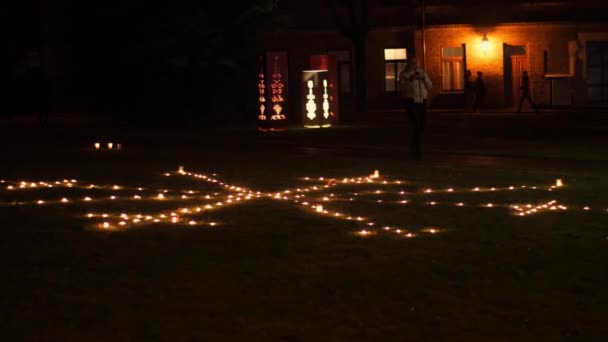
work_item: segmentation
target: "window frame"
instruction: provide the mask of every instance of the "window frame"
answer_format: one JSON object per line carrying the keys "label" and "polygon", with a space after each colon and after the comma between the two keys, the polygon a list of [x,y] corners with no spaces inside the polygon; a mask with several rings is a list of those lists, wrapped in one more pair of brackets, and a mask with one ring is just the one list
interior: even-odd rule
{"label": "window frame", "polygon": [[[401,71],[397,68],[400,63],[406,64],[407,58],[407,48],[403,47],[393,47],[391,48],[385,48],[382,50],[383,54],[383,89],[385,93],[390,93],[390,94],[399,92],[399,75]],[[387,64],[393,64],[395,72],[394,77],[394,90],[387,90]],[[405,59],[386,59],[386,54],[387,50],[403,50],[405,55]]]}
{"label": "window frame", "polygon": [[[466,44],[462,44],[459,46],[440,46],[440,66],[441,82],[441,86],[440,93],[464,93],[465,79],[464,79],[467,68],[466,61]],[[450,89],[443,89],[445,75],[443,66],[446,61],[452,64],[452,65],[456,62],[462,62],[462,88],[454,88],[455,81],[453,75],[450,81],[452,88]],[[450,49],[458,48],[462,48],[462,57],[443,57],[443,51],[447,48],[452,48]],[[452,66],[452,70],[454,69]]]}

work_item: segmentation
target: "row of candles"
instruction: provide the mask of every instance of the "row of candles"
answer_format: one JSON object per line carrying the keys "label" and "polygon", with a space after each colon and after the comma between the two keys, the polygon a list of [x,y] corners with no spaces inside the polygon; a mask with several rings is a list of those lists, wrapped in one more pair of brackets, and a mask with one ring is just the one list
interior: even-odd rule
{"label": "row of candles", "polygon": [[[307,211],[326,216],[354,221],[365,226],[355,233],[362,236],[369,236],[384,232],[411,237],[417,235],[410,230],[404,228],[387,226],[382,226],[373,220],[365,217],[327,210],[321,203],[310,203],[305,197],[307,192],[320,192],[340,185],[353,184],[405,184],[401,180],[394,181],[380,180],[379,171],[375,171],[369,177],[345,178],[339,181],[322,177],[315,179],[323,184],[302,188],[298,188],[269,193],[255,192],[244,187],[227,184],[218,180],[215,173],[211,176],[187,172],[181,166],[178,171],[165,173],[165,176],[179,175],[192,177],[196,179],[222,187],[231,194],[213,193],[223,199],[219,200],[209,195],[203,196],[191,196],[183,195],[175,200],[187,201],[204,199],[211,200],[189,208],[180,208],[155,214],[100,214],[90,213],[85,216],[91,219],[104,219],[97,227],[105,229],[110,229],[140,224],[165,223],[216,226],[220,223],[213,221],[198,221],[189,217],[201,216],[204,212],[262,197],[291,202],[300,206],[309,208]],[[518,216],[524,216],[536,214],[546,211],[567,210],[568,207],[558,204],[555,199],[546,203],[538,204],[497,204],[489,203],[474,205],[487,208],[508,207],[515,211]],[[44,186],[50,187],[60,185],[68,187],[76,187],[77,180],[72,179],[52,183],[38,182],[17,182],[19,189],[28,189]],[[487,190],[492,191],[526,189],[536,189],[541,187],[524,185],[519,187],[511,186],[504,188],[485,188],[477,187],[470,190],[474,192]],[[133,188],[115,185],[111,186],[98,186],[92,185],[77,185],[83,188],[104,188],[114,190],[124,190]],[[437,190],[428,188],[420,192],[427,194],[442,192],[452,193],[457,191],[452,188]],[[333,194],[315,199],[316,202],[342,201]],[[143,200],[142,196],[134,195],[128,198],[112,196],[103,199],[116,200]],[[418,231],[433,234],[443,231],[442,229],[433,227],[426,227]],[[55,202],[35,201],[39,204],[62,203],[70,203],[74,201],[64,197],[60,200]],[[165,195],[170,189],[146,199],[163,200],[169,197]],[[369,192],[363,191],[353,193],[361,198],[360,194],[381,194],[390,192],[379,190]],[[558,179],[555,184],[547,187],[549,191],[563,186],[562,180]],[[462,202],[452,204],[458,207],[463,207],[468,205]],[[404,199],[396,203],[407,204],[413,201]],[[432,201],[424,204],[434,206],[441,203]],[[95,200],[90,197],[85,197],[81,200],[87,202]],[[377,203],[387,203],[392,202],[379,199]],[[16,189],[12,184],[6,188],[12,190]],[[310,181],[314,179],[305,176],[304,180]],[[407,193],[402,190],[399,194],[403,195]],[[591,210],[586,205],[583,210]],[[196,193],[192,189],[189,194]],[[350,196],[350,202],[355,200]],[[137,190],[142,191],[142,187]]]}
{"label": "row of candles", "polygon": [[[76,187],[77,179],[66,180],[53,182],[30,182],[20,181],[18,187],[20,189],[28,189],[40,187],[53,187],[59,185],[70,187]],[[165,194],[170,190],[162,190],[162,192],[152,196],[147,197],[147,199],[161,200],[168,199],[194,200],[199,199],[209,199],[220,194],[215,192],[214,195],[196,196],[181,195],[181,197],[170,197]],[[499,204],[486,203],[474,205],[475,206],[486,207],[490,208],[495,207],[510,207],[519,211],[520,216],[539,212],[544,207],[537,208],[533,211],[529,212],[522,209],[520,210],[518,205],[508,204]],[[141,200],[145,198],[140,195],[136,194],[130,197],[123,197],[111,196],[104,198],[98,198],[94,199],[88,196],[81,199],[83,202],[106,200]],[[13,202],[23,205],[33,203],[40,204],[67,203],[80,200],[72,200],[65,197],[57,201],[39,200],[32,202]],[[109,189],[114,190],[135,189],[127,187],[115,185],[111,186],[102,186],[91,184],[78,187],[89,189]],[[295,189],[294,192],[307,192],[321,189],[315,185],[311,187],[303,189]],[[372,192],[351,193],[355,196],[368,193],[375,194],[385,194],[390,192],[380,190],[376,190]],[[321,199],[323,202],[340,200],[332,193],[330,197],[325,196]],[[276,199],[289,199],[285,196],[281,196],[282,192],[267,194]],[[440,191],[430,189],[426,189],[422,193],[436,193]],[[439,205],[439,202],[431,201],[424,204],[432,206]],[[411,200],[402,200],[395,202],[402,204],[411,203]],[[532,208],[532,204],[522,204],[521,208]],[[553,207],[553,210],[557,209],[566,210],[566,206]],[[6,187],[9,191],[17,188],[15,186],[10,185]],[[217,183],[218,181],[213,178],[208,178],[209,182]],[[390,203],[390,201],[385,202],[382,198],[375,202],[382,203]],[[455,206],[465,206],[464,202],[457,202]],[[452,187],[443,191],[450,193],[454,191]],[[198,191],[188,190],[186,192],[191,195]],[[357,182],[362,182],[364,178],[352,179]],[[557,186],[563,186],[562,181],[558,179]],[[590,206],[584,206],[583,210],[590,211]],[[511,186],[505,189],[516,190],[516,187]],[[481,191],[478,186],[471,191]],[[260,197],[261,192],[257,192],[255,197]],[[324,177],[320,177],[318,181],[324,181]],[[493,192],[498,188],[488,188]],[[406,191],[400,191],[399,194],[404,195]],[[372,179],[372,177],[365,179],[366,182]],[[351,196],[348,201],[355,201]],[[145,190],[139,186],[138,191]],[[207,179],[207,176],[201,176],[202,179]],[[528,188],[525,185],[518,188]],[[289,193],[292,191],[288,190],[283,193]],[[305,195],[300,195],[295,198],[303,197]],[[534,186],[529,188],[535,189],[538,187]],[[396,181],[401,185],[402,181]],[[219,182],[220,186],[225,183]],[[549,189],[556,187],[552,185]],[[381,183],[386,184],[387,180]],[[331,183],[330,184],[337,185],[337,183]],[[347,183],[346,180],[341,183]],[[3,179],[1,182],[6,183]]]}
{"label": "row of candles", "polygon": [[114,150],[112,149],[120,150],[122,149],[122,145],[123,144],[119,143],[114,144],[113,142],[109,142],[105,144],[103,144],[99,142],[95,142],[92,147],[96,150],[101,150],[104,146],[109,150]]}
{"label": "row of candles", "polygon": [[[48,188],[61,187],[73,188],[74,187],[90,189],[110,189],[115,190],[130,189],[126,187],[115,185],[110,186],[106,185],[101,185],[89,184],[80,186],[76,184],[78,181],[74,179],[69,180],[65,179],[63,181],[47,182],[32,182],[22,181],[7,185],[6,190],[13,190],[46,187]],[[512,191],[520,189],[527,189],[536,190],[543,187],[537,186],[532,186],[522,185],[520,186],[512,186],[500,188],[494,187],[486,188],[476,187],[469,190],[465,189],[459,190],[452,188],[438,189],[427,188],[419,192],[427,194],[438,193],[460,193],[468,191],[478,192],[491,191],[501,191],[508,190]],[[364,178],[350,179],[345,178],[339,182],[333,179],[329,179],[327,183],[329,185],[347,184],[352,183],[356,184],[369,183],[373,183],[372,178],[362,179]],[[562,179],[557,179],[555,185],[551,185],[546,188],[550,191],[563,185]],[[398,184],[404,184],[403,181],[398,180],[393,182],[385,181],[378,183],[383,185]],[[374,194],[391,193],[381,190],[375,190]],[[323,182],[326,180],[323,176],[318,179]],[[138,186],[137,191],[142,191],[145,189]],[[406,192],[402,190],[398,194],[405,194]],[[304,180],[310,180],[310,177],[305,177]],[[210,182],[218,182],[215,178]],[[0,183],[7,183],[3,179]],[[167,177],[171,173],[165,173]],[[317,187],[312,187],[312,189],[317,189]],[[192,189],[187,191],[192,193]]]}

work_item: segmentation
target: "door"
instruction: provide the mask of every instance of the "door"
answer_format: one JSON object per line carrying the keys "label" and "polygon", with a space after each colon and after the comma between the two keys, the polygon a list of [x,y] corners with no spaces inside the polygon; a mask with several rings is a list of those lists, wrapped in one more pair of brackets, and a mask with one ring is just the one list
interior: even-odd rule
{"label": "door", "polygon": [[511,68],[512,90],[513,98],[512,96],[513,101],[510,105],[517,105],[519,102],[521,94],[520,89],[522,82],[522,75],[523,71],[529,71],[528,59],[526,55],[512,55],[511,58]]}
{"label": "door", "polygon": [[587,80],[588,94],[587,93],[588,104],[604,105],[608,104],[608,42],[587,42]]}

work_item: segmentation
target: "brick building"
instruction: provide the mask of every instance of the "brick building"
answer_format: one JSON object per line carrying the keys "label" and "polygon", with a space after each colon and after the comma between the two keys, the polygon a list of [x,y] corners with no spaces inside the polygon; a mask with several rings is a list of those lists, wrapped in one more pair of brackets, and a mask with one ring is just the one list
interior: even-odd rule
{"label": "brick building", "polygon": [[[429,100],[431,108],[460,109],[464,104],[463,87],[464,70],[482,71],[486,80],[487,92],[486,108],[495,109],[513,109],[517,102],[521,71],[529,71],[535,101],[549,107],[574,106],[608,106],[608,21],[604,18],[608,5],[605,1],[486,1],[482,3],[467,0],[421,1],[384,1],[350,1],[343,7],[330,6],[328,1],[307,2],[281,1],[280,9],[288,18],[287,28],[260,37],[261,51],[282,51],[288,54],[289,86],[290,94],[301,94],[299,78],[302,71],[310,68],[310,56],[320,54],[334,55],[338,62],[340,104],[345,118],[357,111],[356,98],[364,95],[368,111],[400,109],[396,78],[408,56],[416,55],[429,74],[434,84]],[[291,96],[290,111],[297,113],[302,104],[298,96]],[[356,37],[364,37],[363,52],[357,51]],[[357,72],[358,58],[363,62],[362,71]],[[357,88],[357,78],[364,80],[364,86]]]}

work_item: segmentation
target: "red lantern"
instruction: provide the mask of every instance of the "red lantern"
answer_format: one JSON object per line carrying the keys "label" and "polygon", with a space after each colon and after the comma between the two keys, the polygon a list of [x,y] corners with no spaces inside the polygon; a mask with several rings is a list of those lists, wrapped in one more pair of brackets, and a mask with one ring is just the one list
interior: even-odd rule
{"label": "red lantern", "polygon": [[258,77],[259,106],[258,109],[258,129],[263,130],[283,130],[287,128],[287,117],[288,77],[287,52],[267,52],[264,57],[260,57],[260,71]]}

